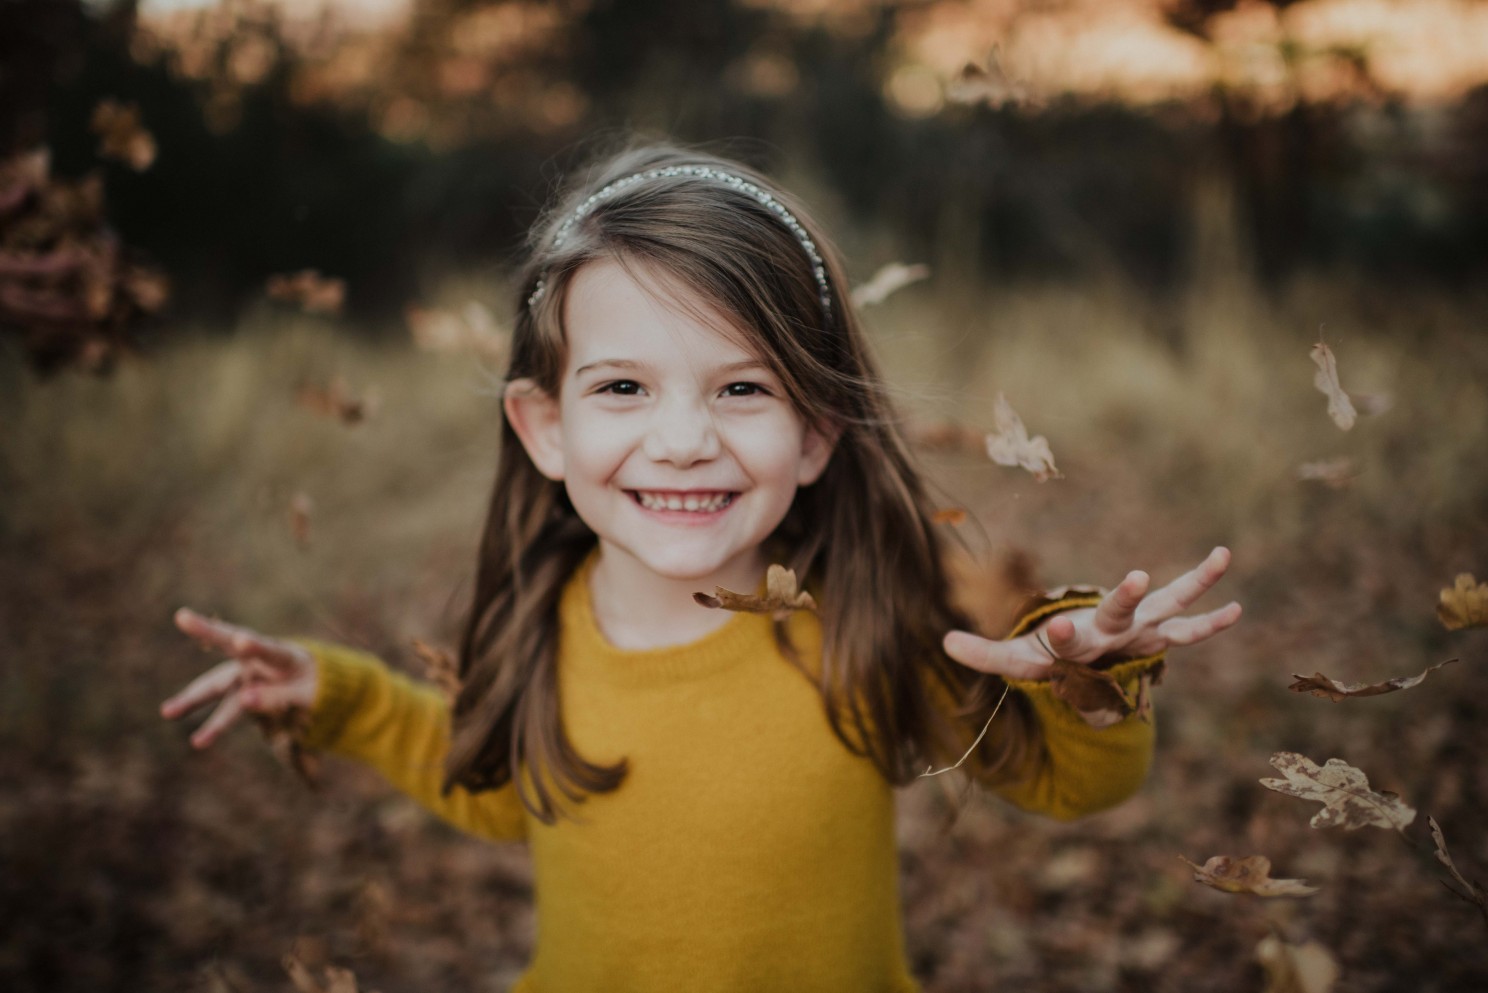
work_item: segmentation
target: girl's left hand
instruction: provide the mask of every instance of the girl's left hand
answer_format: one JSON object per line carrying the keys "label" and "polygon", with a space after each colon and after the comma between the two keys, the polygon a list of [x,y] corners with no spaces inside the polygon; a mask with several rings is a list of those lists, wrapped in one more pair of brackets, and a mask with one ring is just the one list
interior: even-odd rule
{"label": "girl's left hand", "polygon": [[1112,653],[1136,657],[1150,656],[1176,645],[1190,645],[1209,638],[1235,624],[1242,612],[1238,602],[1192,617],[1178,616],[1223,576],[1231,560],[1228,548],[1217,546],[1199,566],[1149,595],[1149,574],[1134,570],[1095,607],[1074,609],[1056,615],[1020,637],[1004,641],[989,640],[964,631],[950,631],[942,643],[951,658],[971,668],[1012,679],[1048,679],[1051,658],[1037,637],[1042,635],[1050,650],[1061,659],[1089,663]]}

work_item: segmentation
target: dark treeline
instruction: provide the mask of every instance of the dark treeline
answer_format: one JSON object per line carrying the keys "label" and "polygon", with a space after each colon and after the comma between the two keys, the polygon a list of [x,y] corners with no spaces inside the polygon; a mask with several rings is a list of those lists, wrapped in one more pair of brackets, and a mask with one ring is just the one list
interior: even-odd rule
{"label": "dark treeline", "polygon": [[[581,96],[583,111],[561,126],[536,127],[475,94],[447,98],[431,87],[442,23],[483,4],[424,1],[387,71],[386,84],[459,125],[456,141],[391,140],[376,122],[376,104],[293,100],[295,79],[311,57],[275,40],[274,64],[262,77],[237,89],[231,126],[211,125],[209,84],[173,70],[169,59],[137,60],[129,54],[136,16],[128,4],[102,12],[72,0],[10,0],[0,10],[0,55],[7,66],[0,129],[8,153],[44,140],[59,176],[104,169],[115,228],[172,274],[176,316],[227,319],[274,273],[309,267],[347,278],[353,314],[389,318],[417,296],[428,274],[508,263],[558,175],[583,154],[583,143],[636,126],[691,142],[739,138],[730,150],[767,168],[805,166],[838,191],[846,208],[890,230],[903,256],[984,281],[1114,272],[1161,291],[1189,272],[1195,209],[1207,190],[1234,197],[1243,236],[1260,276],[1274,282],[1303,267],[1328,267],[1376,278],[1461,282],[1483,271],[1488,245],[1488,87],[1430,118],[1386,96],[1352,105],[1300,103],[1280,115],[1248,112],[1241,94],[1215,93],[1204,111],[1178,106],[1148,109],[1061,99],[1035,109],[950,106],[927,118],[899,114],[884,97],[886,55],[899,10],[885,5],[857,32],[835,32],[727,0],[602,0],[565,12],[558,40],[516,57],[522,80],[564,84]],[[137,102],[161,153],[143,173],[99,160],[89,114],[105,96]],[[730,70],[764,51],[791,70],[787,93],[740,85]],[[272,17],[255,23],[273,39]]]}

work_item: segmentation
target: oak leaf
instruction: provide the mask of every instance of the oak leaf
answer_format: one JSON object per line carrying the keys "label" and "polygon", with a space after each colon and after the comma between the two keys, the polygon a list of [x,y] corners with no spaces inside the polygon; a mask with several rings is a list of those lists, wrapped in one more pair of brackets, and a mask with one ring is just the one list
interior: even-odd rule
{"label": "oak leaf", "polygon": [[1473,574],[1463,573],[1456,577],[1454,586],[1440,591],[1437,612],[1439,620],[1449,630],[1488,626],[1488,583],[1476,583]]}
{"label": "oak leaf", "polygon": [[1103,728],[1117,723],[1136,710],[1136,704],[1125,690],[1109,672],[1092,668],[1088,665],[1055,657],[1051,664],[1049,681],[1052,694],[1075,709],[1086,723],[1095,728]]}
{"label": "oak leaf", "polygon": [[1266,937],[1257,945],[1256,954],[1266,973],[1266,985],[1264,993],[1329,993],[1339,975],[1339,966],[1331,953],[1319,943],[1310,941],[1300,945],[1294,945],[1273,934]]}
{"label": "oak leaf", "polygon": [[817,605],[810,594],[799,589],[795,571],[773,563],[767,568],[766,591],[764,597],[738,593],[716,586],[714,596],[699,592],[693,593],[694,601],[705,607],[753,613],[769,613],[777,620],[784,620],[795,610],[815,610]]}
{"label": "oak leaf", "polygon": [[317,790],[319,761],[317,756],[302,747],[300,741],[308,722],[308,716],[300,708],[293,708],[281,714],[255,714],[251,715],[259,728],[272,754],[282,763],[290,768],[306,786]]}
{"label": "oak leaf", "polygon": [[1138,686],[1135,704],[1135,715],[1144,723],[1151,724],[1153,720],[1153,707],[1151,693],[1151,688],[1160,684],[1166,668],[1166,659],[1160,659],[1138,677]]}
{"label": "oak leaf", "polygon": [[1019,466],[1029,471],[1040,482],[1063,476],[1056,467],[1047,439],[1040,435],[1030,438],[1022,421],[1000,391],[996,396],[994,410],[995,431],[986,436],[985,442],[988,455],[994,463],[1007,466]]}
{"label": "oak leaf", "polygon": [[1346,684],[1330,678],[1319,672],[1310,677],[1293,673],[1294,681],[1288,688],[1293,691],[1310,693],[1315,696],[1326,697],[1336,702],[1348,698],[1365,697],[1385,694],[1414,687],[1424,681],[1429,673],[1458,659],[1449,660],[1430,666],[1418,675],[1409,677],[1399,677],[1373,684],[1360,683]]}
{"label": "oak leaf", "polygon": [[328,965],[324,970],[326,979],[324,986],[315,978],[308,967],[291,952],[284,955],[282,963],[298,993],[359,993],[355,976],[351,970]]}
{"label": "oak leaf", "polygon": [[1345,431],[1351,429],[1355,422],[1357,415],[1348,395],[1341,387],[1338,376],[1336,360],[1331,350],[1324,342],[1317,342],[1310,352],[1313,362],[1319,367],[1314,379],[1314,386],[1328,397],[1328,413],[1338,427]]}
{"label": "oak leaf", "polygon": [[1267,857],[1260,855],[1237,858],[1226,856],[1213,856],[1201,867],[1181,855],[1178,858],[1192,869],[1195,881],[1225,892],[1234,893],[1249,893],[1263,897],[1307,896],[1317,892],[1318,888],[1306,884],[1306,880],[1290,879],[1275,879],[1270,877],[1271,863]]}
{"label": "oak leaf", "polygon": [[879,304],[899,289],[918,281],[926,279],[930,274],[929,266],[922,264],[906,265],[897,261],[881,267],[866,283],[854,288],[851,292],[851,297],[854,304],[860,307]]}
{"label": "oak leaf", "polygon": [[1350,830],[1365,826],[1390,828],[1400,832],[1415,819],[1416,811],[1391,792],[1376,792],[1370,789],[1366,775],[1360,770],[1335,757],[1320,767],[1304,756],[1294,752],[1278,752],[1271,756],[1270,762],[1285,778],[1259,780],[1263,786],[1284,794],[1325,804],[1313,817],[1309,825],[1315,828],[1340,826]]}
{"label": "oak leaf", "polygon": [[1480,887],[1466,879],[1457,868],[1447,849],[1443,833],[1433,817],[1428,817],[1428,822],[1436,848],[1434,855],[1449,871],[1458,884],[1463,888],[1464,892],[1460,892],[1447,884],[1447,889],[1460,898],[1477,906],[1484,919],[1488,923],[1488,897]]}

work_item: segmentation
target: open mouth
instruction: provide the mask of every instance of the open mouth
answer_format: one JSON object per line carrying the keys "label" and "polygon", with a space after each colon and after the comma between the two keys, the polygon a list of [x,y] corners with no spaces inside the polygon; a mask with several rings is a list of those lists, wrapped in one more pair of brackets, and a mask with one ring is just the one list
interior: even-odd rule
{"label": "open mouth", "polygon": [[632,498],[645,509],[660,511],[677,511],[697,513],[712,513],[722,510],[732,503],[737,493],[729,491],[695,492],[627,491]]}

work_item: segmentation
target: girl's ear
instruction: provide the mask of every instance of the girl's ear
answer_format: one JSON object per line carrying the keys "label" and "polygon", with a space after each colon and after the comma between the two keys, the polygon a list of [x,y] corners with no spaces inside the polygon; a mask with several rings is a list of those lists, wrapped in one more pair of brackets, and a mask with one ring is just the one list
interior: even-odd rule
{"label": "girl's ear", "polygon": [[817,426],[808,425],[802,441],[802,458],[799,465],[798,486],[807,486],[819,479],[827,466],[841,432],[840,426],[835,424],[824,424]]}
{"label": "girl's ear", "polygon": [[564,480],[564,462],[561,429],[561,413],[558,399],[550,395],[529,378],[514,379],[508,383],[503,394],[503,406],[506,416],[533,463],[544,476],[555,482]]}

